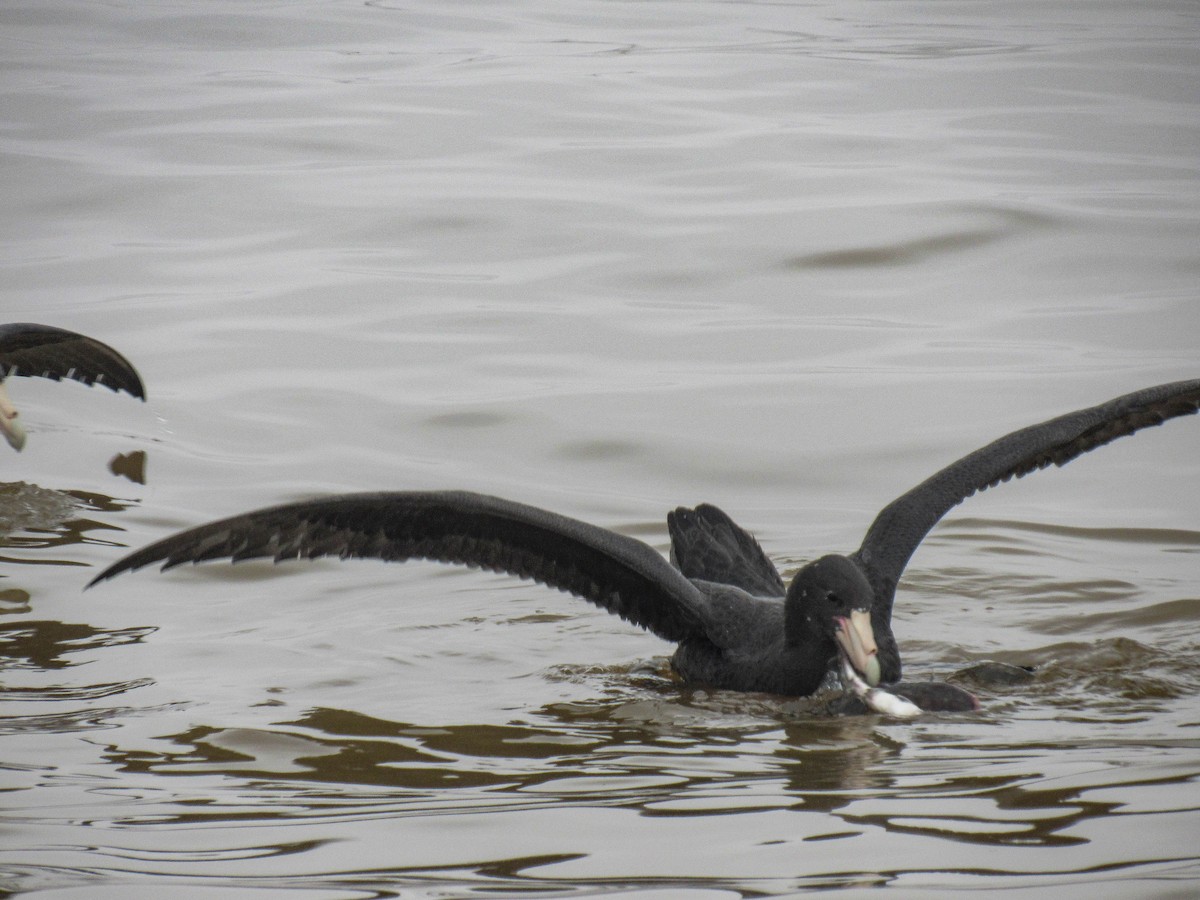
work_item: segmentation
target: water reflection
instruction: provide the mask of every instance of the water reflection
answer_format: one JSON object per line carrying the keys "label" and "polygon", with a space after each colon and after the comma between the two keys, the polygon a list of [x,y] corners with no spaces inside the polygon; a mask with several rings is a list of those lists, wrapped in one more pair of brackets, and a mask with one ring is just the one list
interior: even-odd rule
{"label": "water reflection", "polygon": [[[99,537],[98,532],[121,531],[119,527],[97,519],[82,517],[82,513],[118,513],[136,504],[136,500],[117,498],[96,492],[74,489],[56,490],[22,482],[0,483],[0,549],[31,550],[64,549],[73,545],[96,544],[118,547],[123,545]],[[82,566],[86,564],[72,560],[51,559],[44,556],[24,557],[0,553],[0,562],[40,565]]]}
{"label": "water reflection", "polygon": [[[170,824],[320,819],[530,810],[623,808],[648,817],[689,818],[790,810],[827,816],[800,838],[817,841],[851,837],[874,829],[979,845],[1060,847],[1088,843],[1086,823],[1116,814],[1121,804],[1102,796],[1116,782],[1137,787],[1187,784],[1188,772],[1146,772],[1133,765],[1123,777],[1113,761],[1080,778],[1047,777],[1042,757],[1025,740],[996,741],[990,727],[981,732],[948,724],[895,738],[869,718],[801,720],[753,727],[684,729],[671,733],[634,724],[615,706],[588,710],[547,708],[536,722],[503,726],[453,725],[432,728],[335,709],[316,709],[270,728],[199,726],[158,739],[156,749],[107,746],[105,758],[130,775],[228,777],[244,785],[235,810],[217,801],[183,809],[156,822]],[[246,790],[258,797],[252,813],[245,808]]]}
{"label": "water reflection", "polygon": [[[123,695],[154,682],[151,677],[137,677],[116,681],[76,684],[50,682],[50,673],[85,664],[93,659],[96,651],[141,642],[156,629],[149,627],[138,628],[104,629],[85,624],[38,620],[17,620],[0,623],[0,672],[5,676],[0,698],[9,714],[0,717],[0,734],[58,734],[104,727],[117,727],[116,720],[137,710],[131,706],[95,706],[95,701]],[[18,675],[33,680],[34,684],[22,685]]]}
{"label": "water reflection", "polygon": [[67,623],[56,621],[19,620],[11,622],[0,622],[0,669],[17,668],[36,670],[55,670],[82,664],[88,660],[71,658],[73,654],[138,643],[158,629],[151,627],[105,629],[82,623]]}
{"label": "water reflection", "polygon": [[146,485],[146,470],[147,454],[143,449],[126,453],[117,454],[109,461],[109,469],[112,474],[126,478],[132,482],[141,485]]}
{"label": "water reflection", "polygon": [[[223,776],[240,778],[262,796],[273,795],[297,805],[287,812],[276,803],[265,804],[257,817],[265,820],[355,815],[403,814],[495,812],[555,808],[624,808],[649,816],[688,817],[794,808],[833,812],[852,803],[859,791],[881,789],[885,778],[867,775],[892,749],[862,738],[864,723],[825,723],[814,732],[780,732],[776,726],[731,730],[722,739],[702,730],[673,736],[630,726],[623,720],[587,722],[577,716],[561,721],[505,726],[462,725],[433,728],[372,718],[344,710],[319,709],[272,729],[198,727],[162,738],[169,750],[106,748],[106,759],[128,774]],[[176,823],[224,821],[232,812],[218,803],[178,812]]]}

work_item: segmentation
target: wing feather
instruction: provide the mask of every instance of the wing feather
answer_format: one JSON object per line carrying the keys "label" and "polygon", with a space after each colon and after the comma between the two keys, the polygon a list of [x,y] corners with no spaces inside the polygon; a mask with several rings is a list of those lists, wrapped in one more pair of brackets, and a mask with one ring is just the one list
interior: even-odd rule
{"label": "wing feather", "polygon": [[753,595],[776,597],[785,594],[785,586],[775,566],[768,558],[757,541],[720,509],[709,504],[701,504],[693,509],[680,507],[668,514],[668,526],[672,541],[671,550],[672,561],[687,578],[737,586]]}
{"label": "wing feather", "polygon": [[1013,432],[958,460],[893,501],[877,515],[856,555],[871,579],[876,591],[875,624],[888,624],[897,583],[909,559],[928,532],[950,509],[977,492],[1051,465],[1062,466],[1085,453],[1117,439],[1180,416],[1196,413],[1200,407],[1200,378],[1151,387]]}
{"label": "wing feather", "polygon": [[259,558],[275,560],[322,557],[371,558],[396,562],[420,558],[511,574],[574,594],[674,642],[704,634],[704,599],[697,587],[673,568],[661,554],[639,540],[527,505],[479,494],[450,492],[399,492],[342,495],[272,507],[217,521],[172,535],[126,556],[99,574],[89,585],[153,563],[161,563],[164,570],[183,564],[226,558],[235,561]]}
{"label": "wing feather", "polygon": [[89,385],[98,384],[115,391],[123,391],[144,400],[146,396],[144,385],[132,364],[113,348],[93,338],[57,327],[28,323],[0,324],[0,380],[10,375],[44,377],[52,380],[71,379]]}

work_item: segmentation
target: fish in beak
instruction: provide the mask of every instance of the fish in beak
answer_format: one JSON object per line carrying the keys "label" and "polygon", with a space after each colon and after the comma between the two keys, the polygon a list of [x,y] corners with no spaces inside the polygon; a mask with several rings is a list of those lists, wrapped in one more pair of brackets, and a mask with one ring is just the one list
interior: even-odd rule
{"label": "fish in beak", "polygon": [[26,434],[18,420],[18,413],[7,394],[3,382],[0,380],[0,427],[9,445],[19,452],[23,447],[26,440]]}
{"label": "fish in beak", "polygon": [[839,646],[841,654],[862,677],[865,682],[872,687],[878,685],[881,679],[881,670],[878,658],[878,653],[869,610],[853,610],[849,617],[840,616],[834,617],[835,631],[835,638]]}
{"label": "fish in beak", "polygon": [[896,718],[906,719],[915,717],[921,714],[922,708],[904,697],[877,687],[869,687],[859,676],[845,654],[840,654],[840,666],[843,683],[871,709],[876,712]]}

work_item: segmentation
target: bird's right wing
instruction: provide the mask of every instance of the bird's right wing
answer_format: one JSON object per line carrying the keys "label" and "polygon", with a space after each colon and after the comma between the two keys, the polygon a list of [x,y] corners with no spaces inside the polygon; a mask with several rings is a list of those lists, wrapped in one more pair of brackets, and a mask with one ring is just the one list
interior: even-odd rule
{"label": "bird's right wing", "polygon": [[89,385],[100,384],[114,391],[125,391],[135,397],[145,400],[145,389],[136,370],[119,352],[102,342],[78,333],[51,326],[28,323],[0,324],[0,379],[12,375],[43,377],[55,380],[67,378]]}
{"label": "bird's right wing", "polygon": [[138,550],[105,569],[88,585],[160,561],[164,570],[184,563],[220,559],[270,558],[276,560],[330,556],[401,561],[418,558],[466,565],[530,579],[579,596],[674,643],[705,634],[705,600],[700,591],[655,550],[639,540],[531,506],[480,494],[447,491],[349,494],[287,504],[238,515],[177,533]]}

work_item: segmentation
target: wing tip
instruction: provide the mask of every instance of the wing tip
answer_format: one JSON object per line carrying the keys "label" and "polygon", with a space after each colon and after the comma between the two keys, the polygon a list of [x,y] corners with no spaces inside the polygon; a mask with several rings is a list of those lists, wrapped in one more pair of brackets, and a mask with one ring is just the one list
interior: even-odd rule
{"label": "wing tip", "polygon": [[107,567],[85,584],[82,590],[87,591],[103,581],[109,580],[127,569],[119,562]]}

